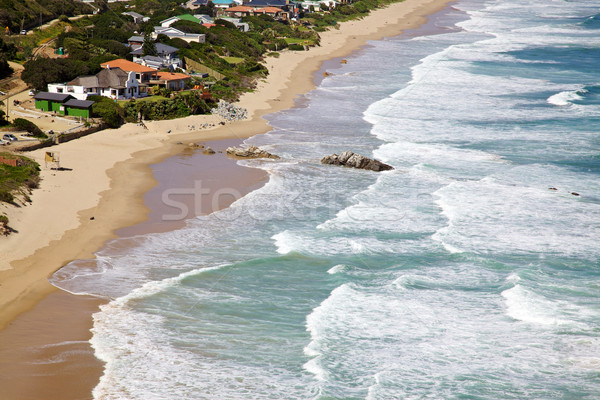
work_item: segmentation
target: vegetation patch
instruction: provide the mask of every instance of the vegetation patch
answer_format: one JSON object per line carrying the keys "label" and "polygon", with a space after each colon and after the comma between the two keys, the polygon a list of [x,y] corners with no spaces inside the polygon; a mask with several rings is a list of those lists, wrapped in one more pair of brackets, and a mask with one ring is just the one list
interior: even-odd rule
{"label": "vegetation patch", "polygon": [[47,135],[34,123],[28,120],[21,118],[17,118],[13,121],[12,125],[15,129],[27,131],[32,136],[42,139],[46,139]]}
{"label": "vegetation patch", "polygon": [[39,173],[40,169],[38,164],[29,158],[17,155],[7,152],[0,152],[0,202],[14,203],[17,197],[21,198],[25,201],[30,201],[29,196],[31,190],[38,187],[40,178]]}

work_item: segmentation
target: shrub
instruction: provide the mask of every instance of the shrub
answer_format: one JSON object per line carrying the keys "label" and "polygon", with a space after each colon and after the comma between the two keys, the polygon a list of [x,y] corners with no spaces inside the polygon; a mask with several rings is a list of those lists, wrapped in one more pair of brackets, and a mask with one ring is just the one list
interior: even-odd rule
{"label": "shrub", "polygon": [[21,118],[17,118],[13,121],[12,125],[16,128],[20,130],[24,130],[30,133],[35,137],[45,139],[43,138],[47,138],[47,135],[34,123],[25,119]]}
{"label": "shrub", "polygon": [[6,190],[0,190],[0,202],[4,202],[11,203],[14,201],[14,197],[13,194]]}
{"label": "shrub", "polygon": [[303,51],[305,50],[303,45],[297,44],[293,44],[289,46],[289,50],[299,51]]}

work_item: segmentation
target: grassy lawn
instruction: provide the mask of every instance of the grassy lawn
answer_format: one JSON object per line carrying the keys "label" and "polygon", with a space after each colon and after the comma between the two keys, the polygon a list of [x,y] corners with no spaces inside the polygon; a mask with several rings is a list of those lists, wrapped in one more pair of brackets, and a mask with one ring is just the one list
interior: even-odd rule
{"label": "grassy lawn", "polygon": [[238,64],[244,62],[244,59],[242,58],[236,57],[232,57],[222,56],[224,57],[220,57],[230,64],[234,64],[232,65]]}
{"label": "grassy lawn", "polygon": [[315,41],[311,39],[295,38],[284,38],[288,45],[290,44],[294,44],[307,45],[311,46],[315,44]]}
{"label": "grassy lawn", "polygon": [[[138,102],[156,102],[162,100],[168,100],[168,98],[162,96],[152,95],[154,96],[149,96],[141,98],[136,98],[135,101]],[[123,105],[131,101],[132,100],[118,100],[118,105]]]}

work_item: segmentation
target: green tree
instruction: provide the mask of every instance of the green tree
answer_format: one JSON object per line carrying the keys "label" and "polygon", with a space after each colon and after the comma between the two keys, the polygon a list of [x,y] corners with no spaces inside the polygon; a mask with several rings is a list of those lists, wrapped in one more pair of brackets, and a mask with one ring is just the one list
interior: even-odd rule
{"label": "green tree", "polygon": [[7,77],[11,75],[14,71],[10,66],[6,60],[0,54],[0,79],[6,78]]}
{"label": "green tree", "polygon": [[24,69],[21,75],[22,80],[35,89],[45,91],[48,83],[58,83],[67,82],[81,75],[89,75],[94,73],[101,68],[97,65],[93,71],[89,65],[82,61],[67,59],[53,59],[39,58],[37,59],[28,61],[24,66]]}
{"label": "green tree", "polygon": [[156,57],[157,53],[156,46],[154,40],[153,40],[150,32],[146,32],[144,36],[144,40],[142,46],[143,56],[151,55]]}

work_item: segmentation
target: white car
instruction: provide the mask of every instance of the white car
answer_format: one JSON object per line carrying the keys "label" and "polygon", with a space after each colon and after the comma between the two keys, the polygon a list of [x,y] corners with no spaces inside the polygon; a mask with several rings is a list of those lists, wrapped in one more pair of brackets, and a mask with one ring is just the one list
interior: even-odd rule
{"label": "white car", "polygon": [[9,142],[14,141],[18,141],[18,138],[12,134],[4,134],[2,139]]}

